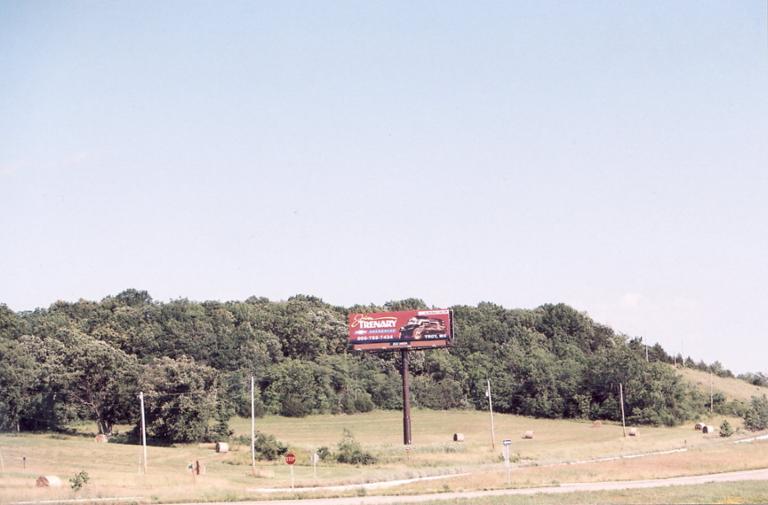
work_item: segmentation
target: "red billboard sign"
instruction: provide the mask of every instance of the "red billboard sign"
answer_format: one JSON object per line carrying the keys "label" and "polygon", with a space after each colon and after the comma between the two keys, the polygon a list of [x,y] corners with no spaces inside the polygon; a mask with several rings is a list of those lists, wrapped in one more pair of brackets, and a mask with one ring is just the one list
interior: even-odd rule
{"label": "red billboard sign", "polygon": [[452,312],[447,309],[437,309],[433,310],[417,310],[397,312],[373,313],[354,313],[349,315],[349,330],[348,341],[354,350],[392,350],[414,348],[426,348],[445,347],[451,345],[453,334],[453,321]]}

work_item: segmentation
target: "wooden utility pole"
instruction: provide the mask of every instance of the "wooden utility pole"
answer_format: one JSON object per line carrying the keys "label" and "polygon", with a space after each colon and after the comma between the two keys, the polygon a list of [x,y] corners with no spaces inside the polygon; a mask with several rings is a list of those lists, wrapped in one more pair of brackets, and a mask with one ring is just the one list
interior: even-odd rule
{"label": "wooden utility pole", "polygon": [[402,396],[403,404],[403,435],[404,445],[412,445],[411,419],[409,381],[409,349],[402,349],[401,353],[402,361],[402,368],[401,368],[403,392]]}
{"label": "wooden utility pole", "polygon": [[252,467],[252,471],[254,476],[256,475],[255,450],[255,396],[254,392],[255,386],[255,380],[253,376],[251,378],[251,447]]}
{"label": "wooden utility pole", "polygon": [[143,449],[143,457],[142,461],[143,469],[145,476],[147,472],[147,456],[146,433],[145,415],[144,406],[144,396],[142,391],[139,395],[141,410],[142,439]]}
{"label": "wooden utility pole", "polygon": [[620,400],[621,410],[622,422],[623,436],[625,437],[627,436],[626,432],[625,419],[624,400],[623,395],[623,386],[620,382],[619,386],[620,392]]}
{"label": "wooden utility pole", "polygon": [[493,413],[492,399],[492,395],[490,381],[491,380],[487,379],[487,383],[486,396],[488,397],[490,418],[491,435],[492,449],[496,450],[495,449],[495,433]]}

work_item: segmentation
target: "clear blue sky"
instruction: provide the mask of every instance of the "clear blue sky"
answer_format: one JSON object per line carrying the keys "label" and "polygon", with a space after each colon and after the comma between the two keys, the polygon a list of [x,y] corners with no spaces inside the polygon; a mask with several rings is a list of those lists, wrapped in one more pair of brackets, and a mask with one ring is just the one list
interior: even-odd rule
{"label": "clear blue sky", "polygon": [[768,46],[766,0],[696,1],[590,2],[0,2],[0,301],[19,311],[47,305],[56,300],[98,299],[130,287],[147,290],[157,299],[243,299],[253,294],[281,300],[297,293],[315,294],[334,304],[375,303],[412,296],[440,306],[491,301],[510,307],[531,307],[550,302],[566,302],[625,333],[741,371],[768,369]]}

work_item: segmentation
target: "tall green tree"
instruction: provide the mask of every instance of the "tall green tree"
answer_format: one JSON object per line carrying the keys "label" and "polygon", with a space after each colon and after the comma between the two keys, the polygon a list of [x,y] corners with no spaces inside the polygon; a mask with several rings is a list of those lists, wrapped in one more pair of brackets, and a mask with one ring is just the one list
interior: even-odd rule
{"label": "tall green tree", "polygon": [[155,359],[145,368],[140,381],[140,387],[145,396],[146,423],[149,436],[169,442],[188,442],[199,441],[204,438],[210,421],[216,413],[218,389],[217,373],[215,369],[195,362],[192,358],[186,357],[174,358],[164,357]]}
{"label": "tall green tree", "polygon": [[60,341],[64,344],[61,350],[61,366],[69,372],[64,387],[64,392],[69,400],[76,402],[82,406],[88,417],[96,421],[100,433],[111,434],[114,423],[129,421],[134,418],[137,411],[136,395],[138,391],[139,365],[136,358],[101,341],[75,330],[69,330],[60,335]]}

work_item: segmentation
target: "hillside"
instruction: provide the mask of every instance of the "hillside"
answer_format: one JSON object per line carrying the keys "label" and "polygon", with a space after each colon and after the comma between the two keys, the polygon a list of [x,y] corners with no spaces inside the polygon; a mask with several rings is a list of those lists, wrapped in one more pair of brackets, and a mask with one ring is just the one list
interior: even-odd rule
{"label": "hillside", "polygon": [[[250,377],[255,377],[257,413],[295,417],[401,408],[400,353],[350,353],[346,342],[348,313],[430,308],[418,298],[389,302],[382,306],[335,307],[313,296],[298,295],[280,302],[255,297],[233,302],[174,300],[166,303],[154,301],[146,291],[128,290],[100,301],[58,302],[47,308],[18,314],[0,306],[0,429],[61,429],[75,420],[95,420],[101,431],[108,434],[115,423],[135,423],[139,417],[135,397],[144,392],[149,435],[165,442],[188,442],[211,438],[227,432],[227,419],[235,414],[250,415]],[[496,411],[542,418],[620,419],[619,384],[623,386],[627,422],[635,424],[676,425],[704,411],[704,395],[692,394],[681,377],[667,365],[671,358],[658,344],[649,349],[650,362],[646,362],[644,345],[637,338],[632,340],[564,304],[547,304],[534,309],[509,309],[485,301],[475,306],[454,306],[456,335],[453,348],[411,353],[410,369],[413,406],[432,409],[487,409],[486,382],[491,380]],[[169,422],[165,412],[177,416]]]}
{"label": "hillside", "polygon": [[762,387],[751,384],[743,380],[735,378],[722,377],[705,372],[700,370],[689,368],[677,368],[676,370],[684,380],[694,385],[698,390],[706,395],[710,394],[710,381],[712,381],[713,391],[722,393],[729,400],[737,400],[748,401],[754,396],[768,395],[768,387]]}

